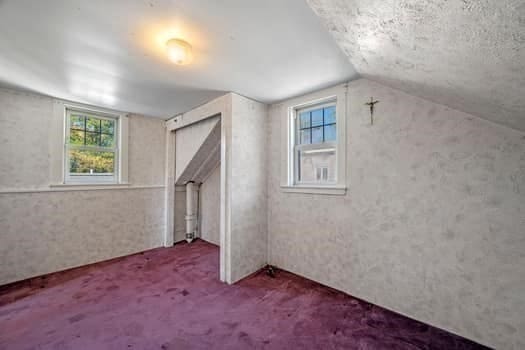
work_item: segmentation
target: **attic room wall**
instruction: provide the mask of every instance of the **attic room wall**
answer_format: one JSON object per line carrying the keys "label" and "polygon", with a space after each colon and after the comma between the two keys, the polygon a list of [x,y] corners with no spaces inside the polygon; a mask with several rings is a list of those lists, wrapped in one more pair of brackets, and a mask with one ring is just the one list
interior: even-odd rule
{"label": "attic room wall", "polygon": [[[496,348],[524,349],[525,277],[523,270],[525,262],[525,134],[363,79],[349,83],[347,126],[347,194],[343,196],[314,195],[282,192],[280,188],[280,119],[286,117],[281,104],[272,105],[269,112],[268,171],[268,201],[269,263],[343,291],[371,302]],[[372,96],[379,100],[375,115],[375,124],[371,127],[368,107],[363,105]]]}
{"label": "attic room wall", "polygon": [[230,239],[231,269],[231,282],[235,282],[258,270],[267,263],[267,180],[266,176],[267,132],[267,106],[263,104],[236,94],[231,94],[232,98],[231,127],[230,167],[229,172],[231,179],[231,235]]}
{"label": "attic room wall", "polygon": [[49,146],[51,138],[62,137],[51,132],[54,99],[38,95],[0,88],[0,141],[3,151],[0,155],[0,285],[31,277],[138,252],[161,246],[163,242],[164,228],[164,177],[165,121],[134,115],[129,116],[129,188],[82,191],[63,190],[50,192],[50,163]]}

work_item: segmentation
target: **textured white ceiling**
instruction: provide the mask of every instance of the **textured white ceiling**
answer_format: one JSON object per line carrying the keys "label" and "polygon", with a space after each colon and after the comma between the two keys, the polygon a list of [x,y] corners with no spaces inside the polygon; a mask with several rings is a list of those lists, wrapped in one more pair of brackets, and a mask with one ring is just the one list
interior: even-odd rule
{"label": "textured white ceiling", "polygon": [[[0,82],[4,85],[19,87],[61,98],[165,118],[186,111],[227,91],[232,91],[265,102],[273,102],[349,79],[355,76],[355,70],[324,28],[322,23],[303,0],[221,0],[110,0],[0,0]],[[177,66],[169,62],[165,54],[163,44],[172,35],[187,40],[194,46],[195,62],[188,66]]]}
{"label": "textured white ceiling", "polygon": [[520,130],[525,130],[525,2],[521,0],[307,0],[314,12],[323,19],[328,29],[360,75],[408,92]]}

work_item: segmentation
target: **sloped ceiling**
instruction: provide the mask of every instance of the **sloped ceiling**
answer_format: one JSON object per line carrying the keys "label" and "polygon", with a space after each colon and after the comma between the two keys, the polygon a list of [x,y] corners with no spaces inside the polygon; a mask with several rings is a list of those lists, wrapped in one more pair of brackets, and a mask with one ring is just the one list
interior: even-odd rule
{"label": "sloped ceiling", "polygon": [[[303,0],[267,0],[261,1],[227,0],[0,0],[0,83],[30,90],[60,98],[112,108],[118,110],[166,118],[193,108],[229,91],[235,92],[263,102],[273,102],[350,79],[356,75],[352,66],[324,28],[322,23]],[[168,60],[165,50],[165,42],[173,36],[186,40],[194,47],[194,62],[186,66],[176,66]]]}
{"label": "sloped ceiling", "polygon": [[[202,183],[220,163],[221,125],[220,116],[215,121],[208,125],[213,125],[213,127],[209,133],[205,134],[205,138],[198,149],[194,154],[191,154],[191,158],[185,167],[176,178],[176,185],[183,185],[190,181],[198,183]],[[187,128],[183,128],[176,131],[177,137],[179,137],[181,133],[185,133]],[[208,122],[207,119],[196,124],[204,124]],[[183,147],[187,144],[186,143],[182,143]]]}
{"label": "sloped ceiling", "polygon": [[221,121],[220,116],[215,116],[179,129],[176,132],[176,149],[175,181],[177,184],[182,185],[189,181],[202,182],[203,178],[207,175],[206,171],[214,168],[220,160],[220,149]]}
{"label": "sloped ceiling", "polygon": [[521,0],[306,0],[311,8],[324,21],[325,25],[361,76],[421,97],[521,130],[525,130],[525,2]]}

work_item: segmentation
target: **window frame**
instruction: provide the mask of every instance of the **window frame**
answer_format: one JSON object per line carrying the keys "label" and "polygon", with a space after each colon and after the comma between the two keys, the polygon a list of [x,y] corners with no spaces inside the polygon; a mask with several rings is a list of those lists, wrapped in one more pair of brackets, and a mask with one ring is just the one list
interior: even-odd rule
{"label": "window frame", "polygon": [[[63,115],[64,135],[62,145],[63,150],[62,165],[62,184],[69,186],[102,185],[110,185],[127,184],[127,132],[128,124],[126,115],[104,110],[74,105],[64,104]],[[83,114],[104,120],[110,120],[114,121],[114,130],[113,134],[114,138],[113,147],[86,146],[70,144],[71,120],[71,115],[76,113]],[[70,175],[70,162],[69,149],[80,149],[98,151],[105,151],[114,152],[114,170],[113,175]]]}
{"label": "window frame", "polygon": [[[66,130],[64,144],[65,149],[64,154],[64,168],[65,172],[64,177],[66,184],[107,183],[113,184],[118,183],[119,175],[119,130],[118,121],[119,117],[101,113],[78,109],[66,108]],[[71,128],[71,117],[77,113],[83,115],[84,118],[91,117],[101,120],[109,120],[114,122],[113,141],[113,147],[108,147],[81,145],[70,144]],[[112,152],[114,156],[113,164],[114,170],[112,175],[95,174],[81,175],[71,175],[70,170],[70,150],[74,149],[79,150],[107,152]],[[87,127],[85,124],[84,129],[84,138],[86,137]],[[102,131],[98,133],[102,136]],[[87,118],[84,122],[87,123]]]}
{"label": "window frame", "polygon": [[[281,168],[280,183],[281,191],[285,192],[330,195],[346,195],[346,170],[347,166],[346,161],[346,122],[348,106],[347,91],[347,84],[339,85],[285,101],[278,106],[281,114]],[[295,158],[295,146],[297,135],[297,128],[296,123],[299,123],[299,118],[296,113],[299,109],[305,111],[306,108],[311,107],[315,109],[326,103],[333,103],[335,100],[336,110],[336,140],[335,144],[336,152],[336,183],[298,183],[295,181],[297,172]]]}
{"label": "window frame", "polygon": [[[319,103],[309,104],[305,106],[297,107],[293,108],[293,119],[295,134],[293,148],[293,161],[294,165],[293,174],[293,186],[333,186],[337,184],[337,169],[338,165],[336,159],[335,172],[335,181],[331,182],[323,182],[319,181],[311,182],[301,181],[299,177],[300,173],[300,160],[299,156],[300,152],[331,150],[334,152],[337,159],[337,99],[328,99]],[[336,119],[335,123],[324,124],[324,114],[323,116],[323,123],[318,126],[312,126],[312,118],[310,114],[310,126],[307,128],[301,128],[300,122],[300,114],[321,109],[324,113],[324,109],[329,107],[335,107]],[[324,141],[324,125],[336,125],[336,141]],[[312,129],[316,128],[321,126],[323,129],[323,142],[319,143],[312,143]],[[306,144],[301,144],[297,141],[300,139],[300,130],[310,129],[310,143]]]}

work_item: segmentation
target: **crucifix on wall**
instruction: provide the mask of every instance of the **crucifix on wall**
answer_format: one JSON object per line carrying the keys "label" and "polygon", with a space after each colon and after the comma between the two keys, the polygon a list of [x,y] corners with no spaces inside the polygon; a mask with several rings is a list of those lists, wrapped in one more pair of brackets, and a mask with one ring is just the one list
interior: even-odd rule
{"label": "crucifix on wall", "polygon": [[370,99],[370,102],[365,103],[366,106],[367,104],[370,108],[370,117],[371,125],[373,125],[374,119],[373,120],[374,108],[375,104],[379,103],[379,101],[378,100],[374,100],[372,96]]}

